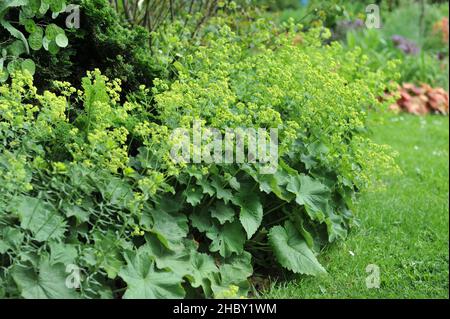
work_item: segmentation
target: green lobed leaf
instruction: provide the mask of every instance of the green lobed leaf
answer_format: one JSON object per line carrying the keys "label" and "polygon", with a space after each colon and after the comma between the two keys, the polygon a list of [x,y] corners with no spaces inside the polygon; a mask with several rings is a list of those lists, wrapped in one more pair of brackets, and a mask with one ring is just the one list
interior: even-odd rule
{"label": "green lobed leaf", "polygon": [[22,297],[29,299],[75,299],[79,298],[79,295],[75,289],[69,288],[66,285],[66,279],[69,274],[65,272],[65,266],[61,264],[52,265],[49,260],[44,259],[40,261],[37,270],[30,266],[22,266],[14,265],[11,271],[12,276],[20,291]]}
{"label": "green lobed leaf", "polygon": [[157,269],[153,256],[144,248],[139,249],[135,252],[126,253],[125,258],[127,262],[126,266],[121,269],[119,275],[127,284],[127,289],[123,297],[126,299],[157,299],[182,298],[185,296],[185,292],[181,284],[182,282],[182,277],[171,271]]}
{"label": "green lobed leaf", "polygon": [[232,199],[234,204],[240,206],[240,221],[245,230],[247,234],[247,238],[250,239],[257,230],[261,224],[263,216],[263,208],[259,198],[256,192],[252,192],[250,186],[244,191],[240,192]]}
{"label": "green lobed leaf", "polygon": [[288,221],[285,223],[284,227],[280,226],[275,226],[270,229],[268,236],[270,244],[279,263],[284,267],[296,273],[311,275],[317,275],[326,273],[325,269],[320,264],[306,242],[301,236],[292,223]]}
{"label": "green lobed leaf", "polygon": [[66,266],[74,263],[78,255],[76,245],[72,244],[66,244],[58,242],[49,242],[50,252],[50,263],[53,265],[60,263]]}
{"label": "green lobed leaf", "polygon": [[188,229],[187,218],[184,214],[174,214],[168,213],[162,209],[164,207],[157,207],[149,212],[145,212],[145,214],[150,214],[153,220],[153,224],[151,227],[150,231],[156,235],[163,245],[169,249],[176,249],[180,245],[182,240],[186,237],[188,233]]}
{"label": "green lobed leaf", "polygon": [[291,192],[296,196],[295,201],[300,205],[305,205],[312,218],[314,219],[316,213],[326,214],[328,211],[328,206],[330,198],[330,192],[329,188],[320,182],[308,176],[302,174],[300,175],[291,176],[290,180],[287,186],[287,190]]}
{"label": "green lobed leaf", "polygon": [[203,193],[201,188],[199,187],[191,186],[182,193],[186,196],[186,201],[193,206],[197,206],[201,201],[203,198]]}
{"label": "green lobed leaf", "polygon": [[19,216],[22,228],[29,230],[33,233],[33,239],[39,241],[46,241],[50,239],[54,239],[57,240],[63,238],[66,227],[66,223],[53,206],[41,199],[31,197],[21,195],[23,196],[17,196],[13,201],[12,208],[14,213]]}
{"label": "green lobed leaf", "polygon": [[5,252],[9,250],[13,250],[19,248],[19,247],[22,242],[24,238],[24,234],[19,230],[21,229],[14,228],[7,226],[8,227],[0,228],[0,254],[4,254]]}
{"label": "green lobed leaf", "polygon": [[204,194],[208,194],[209,196],[213,196],[216,192],[214,188],[212,187],[210,182],[207,178],[203,177],[201,177],[196,180],[196,184],[201,187],[202,190]]}
{"label": "green lobed leaf", "polygon": [[214,176],[212,177],[211,186],[215,189],[216,193],[216,197],[219,199],[222,199],[226,204],[230,201],[232,200],[233,196],[232,192],[224,186],[228,183],[220,177],[218,176]]}
{"label": "green lobed leaf", "polygon": [[327,229],[329,242],[332,242],[338,239],[345,239],[347,236],[347,230],[343,225],[344,222],[343,217],[333,212],[330,212],[328,217],[325,220],[326,226],[327,224]]}
{"label": "green lobed leaf", "polygon": [[210,208],[211,215],[212,217],[217,219],[220,223],[220,224],[224,224],[227,222],[232,222],[234,221],[235,213],[234,209],[228,205],[227,205],[222,201],[218,200],[220,201],[216,201],[214,206]]}
{"label": "green lobed leaf", "polygon": [[243,252],[242,254],[223,259],[221,262],[220,271],[220,276],[214,276],[211,288],[215,297],[218,298],[222,298],[226,295],[229,294],[232,287],[236,287],[235,295],[230,297],[234,298],[247,296],[250,285],[248,279],[253,273],[252,260],[251,254],[247,252]]}
{"label": "green lobed leaf", "polygon": [[248,283],[247,280],[253,273],[252,260],[252,255],[248,252],[244,251],[242,254],[233,256],[225,259],[220,267],[221,279],[221,283],[225,285],[244,283]]}
{"label": "green lobed leaf", "polygon": [[187,277],[192,286],[196,288],[202,286],[206,289],[209,289],[207,281],[213,274],[219,272],[212,256],[202,253],[197,252],[197,248],[193,241],[185,240],[183,247],[181,247],[176,251],[171,251],[166,248],[153,236],[147,235],[145,249],[154,257],[156,264],[159,269],[168,269],[181,277]]}
{"label": "green lobed leaf", "polygon": [[207,237],[212,240],[210,247],[210,251],[215,252],[219,252],[222,257],[228,257],[235,253],[239,254],[243,252],[246,239],[245,237],[244,230],[238,221],[231,223],[227,223],[221,227],[217,228],[210,229],[207,233]]}
{"label": "green lobed leaf", "polygon": [[117,275],[124,263],[121,252],[125,248],[129,248],[124,244],[124,240],[117,237],[112,231],[108,231],[106,234],[102,234],[99,232],[93,232],[93,238],[95,242],[94,248],[95,250],[95,264],[102,269],[106,271],[108,278],[113,279],[117,277]]}

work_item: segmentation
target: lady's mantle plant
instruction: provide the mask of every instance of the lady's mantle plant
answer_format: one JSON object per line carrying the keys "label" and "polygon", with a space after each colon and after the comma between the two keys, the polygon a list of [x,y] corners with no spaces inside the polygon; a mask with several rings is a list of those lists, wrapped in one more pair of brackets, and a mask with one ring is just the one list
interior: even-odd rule
{"label": "lady's mantle plant", "polygon": [[[227,297],[247,294],[251,275],[282,267],[298,274],[316,275],[326,273],[316,257],[322,245],[345,237],[355,221],[351,208],[354,194],[369,183],[373,172],[393,168],[392,160],[384,147],[373,143],[365,136],[367,109],[381,104],[376,98],[384,92],[388,77],[380,72],[371,72],[365,65],[366,59],[360,51],[346,52],[336,43],[324,46],[321,40],[329,35],[324,29],[312,29],[307,33],[299,33],[292,24],[281,30],[259,21],[237,36],[226,24],[206,34],[200,46],[186,48],[174,64],[178,74],[175,80],[158,79],[151,90],[143,87],[124,103],[120,102],[120,81],[110,81],[98,71],[91,72],[83,81],[81,90],[76,90],[68,83],[55,83],[61,92],[37,94],[29,74],[14,73],[11,83],[0,86],[0,278],[0,296],[34,298],[86,297],[91,298],[179,298],[188,296]],[[191,129],[194,122],[200,120],[204,125],[222,130],[239,127],[279,129],[279,166],[275,174],[260,174],[256,164],[177,164],[170,159],[171,133],[178,128]],[[65,283],[69,272],[71,285]]]}

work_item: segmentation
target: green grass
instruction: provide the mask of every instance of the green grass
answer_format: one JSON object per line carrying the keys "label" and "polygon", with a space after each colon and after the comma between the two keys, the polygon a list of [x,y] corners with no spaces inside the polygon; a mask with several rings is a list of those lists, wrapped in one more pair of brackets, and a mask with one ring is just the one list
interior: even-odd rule
{"label": "green grass", "polygon": [[[274,285],[261,296],[265,298],[449,298],[449,292],[449,138],[449,118],[436,116],[420,117],[406,115],[396,116],[385,116],[383,126],[379,123],[374,126],[374,140],[380,143],[391,145],[399,154],[397,162],[403,171],[403,175],[386,178],[386,188],[369,191],[361,195],[356,210],[362,226],[352,233],[346,241],[334,245],[325,250],[319,258],[327,270],[329,275],[320,278],[308,277]],[[379,266],[381,283],[380,288],[367,289],[366,284],[366,268],[370,263]]]}

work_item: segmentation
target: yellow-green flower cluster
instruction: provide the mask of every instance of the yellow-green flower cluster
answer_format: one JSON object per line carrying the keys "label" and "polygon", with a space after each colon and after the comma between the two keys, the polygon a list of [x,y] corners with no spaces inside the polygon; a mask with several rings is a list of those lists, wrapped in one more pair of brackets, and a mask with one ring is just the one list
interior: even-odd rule
{"label": "yellow-green flower cluster", "polygon": [[[330,36],[329,32],[320,25],[306,33],[298,32],[302,28],[289,22],[286,26],[290,31],[276,40],[277,46],[273,47],[270,39],[262,40],[262,45],[249,54],[242,49],[246,37],[236,35],[226,25],[215,35],[209,35],[207,46],[201,46],[192,54],[178,60],[179,78],[170,85],[160,80],[156,81],[155,97],[159,118],[163,124],[171,129],[179,127],[192,128],[193,121],[201,119],[204,125],[224,130],[231,127],[280,128],[280,157],[291,152],[313,156],[319,164],[361,187],[367,180],[368,162],[383,162],[385,167],[390,166],[389,156],[369,152],[363,157],[355,156],[362,144],[371,145],[369,139],[360,136],[365,129],[368,109],[383,106],[377,97],[382,95],[389,82],[387,73],[371,72],[367,64],[367,59],[360,50],[347,53],[338,42],[323,46],[322,41]],[[293,40],[297,35],[302,37],[302,45],[295,44]],[[352,141],[358,135],[358,143]],[[315,145],[320,145],[317,152]]]}

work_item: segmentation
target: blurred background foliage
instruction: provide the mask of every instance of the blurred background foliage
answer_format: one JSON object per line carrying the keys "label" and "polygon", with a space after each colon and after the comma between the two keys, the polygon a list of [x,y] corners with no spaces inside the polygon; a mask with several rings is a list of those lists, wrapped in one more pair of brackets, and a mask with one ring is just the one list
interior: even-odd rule
{"label": "blurred background foliage", "polygon": [[418,84],[424,82],[433,86],[443,87],[448,91],[449,84],[448,77],[448,18],[449,12],[448,1],[407,0],[385,1],[376,1],[380,7],[381,29],[370,29],[365,26],[366,14],[366,7],[374,1],[345,1],[341,0],[319,1],[291,1],[290,5],[282,1],[260,0],[260,4],[269,4],[267,14],[281,22],[291,20],[304,24],[306,29],[310,25],[321,24],[331,29],[333,35],[332,39],[340,41],[351,50],[359,46],[369,58],[369,62],[374,69],[384,69],[388,60],[396,59],[400,62],[401,82],[413,82]]}
{"label": "blurred background foliage", "polygon": [[[207,23],[211,19],[219,19],[231,26],[234,31],[242,30],[259,17],[265,17],[269,23],[282,23],[290,21],[303,24],[303,31],[313,27],[324,26],[332,31],[332,37],[328,41],[339,41],[350,50],[360,46],[373,69],[385,69],[388,60],[397,59],[400,64],[401,82],[425,83],[445,88],[448,92],[448,1],[404,0],[375,1],[380,7],[381,29],[368,29],[365,25],[367,5],[374,1],[321,0],[142,0],[138,1],[124,0],[75,0],[71,3],[81,6],[81,29],[65,29],[70,45],[56,55],[43,50],[31,52],[31,58],[36,64],[36,82],[38,87],[49,88],[53,80],[65,79],[77,85],[87,70],[97,67],[108,77],[122,79],[125,92],[136,91],[140,84],[151,85],[155,77],[169,77],[176,71],[171,63],[178,58],[171,55],[175,47],[179,50],[182,43],[201,43],[203,37],[214,29],[214,23]],[[0,27],[0,42],[4,42],[9,36],[7,31]],[[41,23],[45,25],[55,20],[43,15]],[[173,28],[179,31],[177,36],[165,37]],[[63,26],[65,17],[58,17],[55,23]]]}

